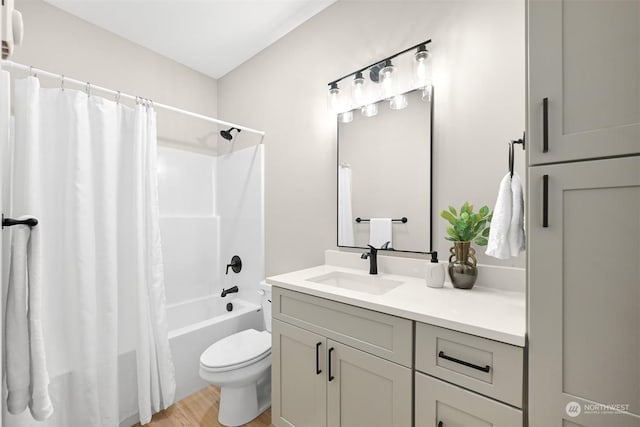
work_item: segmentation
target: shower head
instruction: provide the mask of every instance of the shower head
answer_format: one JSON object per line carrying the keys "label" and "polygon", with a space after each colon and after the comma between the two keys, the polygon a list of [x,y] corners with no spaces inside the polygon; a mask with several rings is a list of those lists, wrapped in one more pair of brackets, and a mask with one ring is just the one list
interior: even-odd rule
{"label": "shower head", "polygon": [[233,137],[234,136],[230,133],[234,130],[236,130],[238,133],[241,132],[241,129],[240,129],[233,127],[227,130],[222,130],[220,131],[220,135],[225,139],[229,141],[231,141]]}

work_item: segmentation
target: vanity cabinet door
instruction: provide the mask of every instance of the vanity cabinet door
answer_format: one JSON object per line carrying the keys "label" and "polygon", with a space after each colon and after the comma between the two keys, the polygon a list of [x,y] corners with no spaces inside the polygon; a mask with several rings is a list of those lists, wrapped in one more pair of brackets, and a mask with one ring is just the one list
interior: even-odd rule
{"label": "vanity cabinet door", "polygon": [[640,153],[640,1],[624,1],[528,0],[528,120],[527,149],[530,165],[535,165],[572,160]]}
{"label": "vanity cabinet door", "polygon": [[523,423],[523,415],[521,411],[511,407],[456,386],[416,372],[415,391],[415,427],[521,427]]}
{"label": "vanity cabinet door", "polygon": [[327,338],[280,321],[272,319],[272,423],[278,427],[326,427],[326,383],[327,379],[325,365],[327,346]]}
{"label": "vanity cabinet door", "polygon": [[411,402],[412,390],[410,369],[328,339],[327,366],[327,400],[328,406],[327,425],[333,427],[411,427]]}
{"label": "vanity cabinet door", "polygon": [[[640,426],[640,418],[633,414],[640,414],[640,207],[640,156],[529,168],[528,254],[529,340],[529,417],[531,426],[559,427],[564,426]],[[624,410],[624,414],[616,414],[614,410]]]}

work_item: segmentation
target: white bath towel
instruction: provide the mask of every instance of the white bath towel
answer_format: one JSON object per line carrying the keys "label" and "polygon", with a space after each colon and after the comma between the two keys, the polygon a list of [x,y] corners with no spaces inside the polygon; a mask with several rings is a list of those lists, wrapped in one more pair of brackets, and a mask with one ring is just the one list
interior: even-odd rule
{"label": "white bath towel", "polygon": [[511,182],[512,203],[511,204],[511,218],[508,235],[510,254],[513,258],[519,255],[526,249],[524,225],[524,203],[522,186],[520,177],[514,172]]}
{"label": "white bath towel", "polygon": [[512,212],[512,206],[513,200],[511,186],[511,177],[509,172],[501,181],[490,227],[490,232],[486,252],[487,255],[500,259],[506,259],[510,257],[511,253],[509,242],[509,229],[511,224]]}
{"label": "white bath towel", "polygon": [[376,248],[381,248],[385,243],[389,242],[388,248],[392,248],[392,218],[370,218],[370,233],[369,244]]}
{"label": "white bath towel", "polygon": [[7,398],[7,409],[12,414],[22,413],[27,407],[30,397],[30,360],[29,337],[27,310],[27,250],[29,235],[29,226],[13,226],[12,235],[11,256],[5,316],[6,359],[5,363],[6,369],[5,373],[8,393]]}
{"label": "white bath towel", "polygon": [[[10,274],[6,315],[7,356],[6,371],[8,394],[8,410],[14,414],[23,412],[28,404],[33,418],[41,422],[50,417],[54,410],[48,393],[49,377],[47,369],[45,348],[42,327],[42,305],[40,235],[38,226],[31,229],[25,225],[15,225],[13,229],[13,238],[11,255]],[[29,216],[22,216],[20,220],[33,218]]]}

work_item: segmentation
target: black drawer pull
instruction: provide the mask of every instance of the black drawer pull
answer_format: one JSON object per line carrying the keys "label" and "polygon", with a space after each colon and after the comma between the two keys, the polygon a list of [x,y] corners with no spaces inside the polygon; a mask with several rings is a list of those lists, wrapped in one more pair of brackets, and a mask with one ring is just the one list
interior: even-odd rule
{"label": "black drawer pull", "polygon": [[331,354],[334,350],[334,348],[333,347],[328,350],[328,372],[329,376],[328,377],[328,381],[332,381],[335,377],[332,375],[332,371]]}
{"label": "black drawer pull", "polygon": [[438,357],[469,367],[478,370],[485,372],[489,372],[491,368],[489,365],[483,366],[485,367],[480,366],[449,356],[445,355],[443,351],[438,352]]}
{"label": "black drawer pull", "polygon": [[548,120],[548,98],[544,97],[543,100],[543,153],[549,152],[548,151],[548,142],[549,137]]}
{"label": "black drawer pull", "polygon": [[548,218],[549,199],[548,190],[548,183],[549,177],[546,173],[543,176],[543,212],[542,227],[547,228],[549,227]]}
{"label": "black drawer pull", "polygon": [[322,371],[319,366],[319,349],[322,343],[320,342],[319,341],[316,345],[316,375],[318,375],[322,373]]}
{"label": "black drawer pull", "polygon": [[443,427],[444,425],[442,421],[439,421],[437,425],[437,427]]}

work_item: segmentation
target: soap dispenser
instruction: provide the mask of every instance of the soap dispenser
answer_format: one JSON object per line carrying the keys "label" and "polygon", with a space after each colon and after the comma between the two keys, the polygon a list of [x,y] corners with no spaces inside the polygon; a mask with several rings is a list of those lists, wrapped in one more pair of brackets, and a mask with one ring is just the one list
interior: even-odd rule
{"label": "soap dispenser", "polygon": [[439,263],[437,256],[437,251],[433,251],[431,254],[431,261],[427,264],[425,281],[428,287],[437,288],[442,288],[444,284],[445,276],[445,268],[444,264]]}

